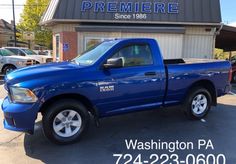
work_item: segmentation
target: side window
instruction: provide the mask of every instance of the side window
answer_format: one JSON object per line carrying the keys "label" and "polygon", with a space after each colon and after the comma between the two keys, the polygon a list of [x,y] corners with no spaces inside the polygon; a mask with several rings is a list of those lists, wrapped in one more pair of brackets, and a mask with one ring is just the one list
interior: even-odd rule
{"label": "side window", "polygon": [[0,50],[0,56],[2,56],[2,50]]}
{"label": "side window", "polygon": [[139,66],[152,65],[153,63],[153,59],[151,51],[149,45],[145,44],[135,44],[133,45],[127,46],[121,49],[111,57],[114,58],[123,57],[124,61],[124,66],[126,67]]}
{"label": "side window", "polygon": [[18,54],[21,56],[26,56],[24,52],[22,50],[18,50]]}
{"label": "side window", "polygon": [[8,50],[9,50],[15,54],[16,55],[18,55],[18,50],[17,49],[13,49],[9,48]]}

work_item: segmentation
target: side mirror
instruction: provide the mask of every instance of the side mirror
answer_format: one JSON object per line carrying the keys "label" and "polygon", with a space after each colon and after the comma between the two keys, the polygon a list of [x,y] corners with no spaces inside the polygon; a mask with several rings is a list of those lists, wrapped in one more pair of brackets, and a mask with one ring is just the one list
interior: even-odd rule
{"label": "side mirror", "polygon": [[107,61],[107,63],[106,63],[102,66],[106,69],[116,68],[120,68],[124,67],[124,59],[121,57],[117,58],[115,58],[109,59]]}

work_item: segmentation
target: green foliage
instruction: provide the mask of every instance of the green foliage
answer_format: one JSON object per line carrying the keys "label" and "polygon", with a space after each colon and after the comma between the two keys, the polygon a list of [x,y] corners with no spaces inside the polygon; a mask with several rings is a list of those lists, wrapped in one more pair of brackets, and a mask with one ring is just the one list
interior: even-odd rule
{"label": "green foliage", "polygon": [[[221,49],[215,49],[214,54],[214,58],[217,59],[223,59],[223,60],[227,59],[228,60],[230,56],[230,53],[231,52],[225,52]],[[232,56],[230,57],[236,56],[236,52],[234,50],[232,53],[231,51],[232,55],[231,53]]]}
{"label": "green foliage", "polygon": [[[24,8],[23,13],[22,13],[20,22],[17,26],[17,28],[21,33],[29,31],[30,32],[34,32],[35,34],[35,44],[39,44],[44,45],[48,47],[51,47],[52,37],[52,32],[48,29],[43,29],[39,24],[41,18],[46,9],[48,4],[50,0],[27,0],[25,5]],[[20,35],[20,39],[23,40],[22,35]]]}

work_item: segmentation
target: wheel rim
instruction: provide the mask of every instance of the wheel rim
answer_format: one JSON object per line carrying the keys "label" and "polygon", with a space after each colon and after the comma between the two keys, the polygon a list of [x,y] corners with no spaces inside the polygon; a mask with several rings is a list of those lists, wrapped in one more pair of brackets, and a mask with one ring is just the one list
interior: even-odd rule
{"label": "wheel rim", "polygon": [[195,96],[192,102],[192,108],[193,114],[198,115],[199,115],[203,114],[206,110],[208,105],[208,101],[205,95],[201,94],[199,94]]}
{"label": "wheel rim", "polygon": [[6,70],[6,74],[7,74],[13,71],[15,69],[11,68],[7,68]]}
{"label": "wheel rim", "polygon": [[70,110],[65,110],[58,113],[54,119],[53,124],[53,129],[56,134],[61,137],[71,137],[77,133],[80,129],[82,124],[82,120],[80,115],[77,111],[69,109]]}

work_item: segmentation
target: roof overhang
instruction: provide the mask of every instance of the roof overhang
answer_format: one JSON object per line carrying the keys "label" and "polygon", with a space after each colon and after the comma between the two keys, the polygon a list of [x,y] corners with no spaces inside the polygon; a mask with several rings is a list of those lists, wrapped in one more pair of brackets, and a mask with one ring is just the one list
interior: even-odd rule
{"label": "roof overhang", "polygon": [[[151,21],[139,22],[135,22],[119,21],[120,22],[115,22],[117,24],[122,24],[126,23],[133,24],[144,24],[163,25],[181,25],[198,26],[213,26],[217,27],[221,25],[221,23],[210,23],[192,22],[162,22],[164,21],[156,22]],[[77,24],[84,23],[115,23],[111,20],[110,22],[109,20],[105,22],[102,20],[92,20],[74,19],[52,19],[47,21],[41,22],[40,21],[40,25],[47,26],[51,26],[55,24],[73,23],[79,23]]]}
{"label": "roof overhang", "polygon": [[83,24],[79,25],[74,29],[78,32],[125,32],[144,33],[167,33],[184,34],[185,32],[185,27],[177,26],[162,26],[148,25],[140,26],[135,25],[133,26],[125,26],[127,25],[120,26],[108,24],[102,25],[103,24],[88,25],[90,24],[81,25]]}
{"label": "roof overhang", "polygon": [[236,27],[235,27],[224,25],[221,30],[219,35],[216,36],[216,46],[214,47],[221,49],[223,49],[225,51],[236,51]]}

